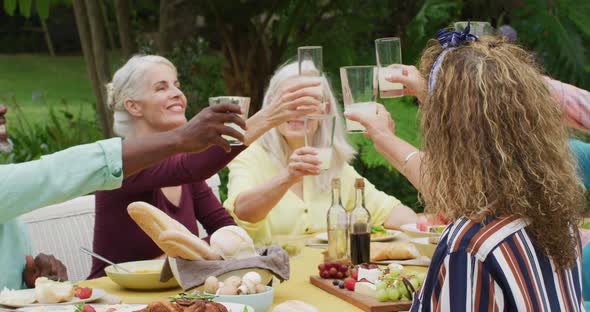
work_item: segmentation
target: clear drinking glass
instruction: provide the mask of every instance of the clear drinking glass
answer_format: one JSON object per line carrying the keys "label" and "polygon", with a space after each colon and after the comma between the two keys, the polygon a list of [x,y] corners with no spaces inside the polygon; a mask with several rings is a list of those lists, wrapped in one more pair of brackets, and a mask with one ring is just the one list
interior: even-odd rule
{"label": "clear drinking glass", "polygon": [[[248,118],[250,99],[249,97],[231,96],[219,96],[217,97],[209,97],[209,105],[211,106],[219,104],[234,104],[239,106],[241,110],[242,114],[238,116],[245,120]],[[222,135],[223,138],[229,142],[230,146],[240,146],[244,144],[235,138],[226,135]],[[232,128],[241,133],[244,134],[246,131],[234,123],[226,123],[225,125]]]}
{"label": "clear drinking glass", "polygon": [[[375,115],[377,111],[376,101],[377,93],[377,68],[374,66],[347,66],[340,68],[340,73],[342,85],[342,92],[345,112],[357,112],[368,115]],[[362,124],[346,119],[346,129],[350,133],[365,133],[366,129]]]}
{"label": "clear drinking glass", "polygon": [[[489,22],[471,21],[470,24],[470,34],[472,34],[478,36],[487,36],[494,35],[494,29]],[[466,21],[461,21],[459,22],[455,22],[453,25],[455,30],[458,31],[463,31],[466,27],[468,22]]]}
{"label": "clear drinking glass", "polygon": [[305,145],[317,149],[318,153],[318,157],[321,162],[320,167],[321,170],[326,170],[330,168],[333,154],[333,140],[335,128],[335,115],[308,116],[304,118],[305,140]]}
{"label": "clear drinking glass", "polygon": [[389,76],[394,73],[398,73],[401,74],[401,69],[388,68],[389,65],[402,63],[401,48],[401,43],[400,38],[394,37],[387,38],[380,38],[375,40],[375,46],[377,65],[379,69],[378,78],[379,76],[379,82],[380,98],[390,98],[403,96],[403,85],[400,83],[393,83],[386,80],[385,77]]}
{"label": "clear drinking glass", "polygon": [[[321,83],[323,79],[323,50],[321,46],[305,46],[298,48],[298,63],[299,75],[302,80],[312,81]],[[321,106],[321,112],[316,114],[309,114],[312,115],[325,115],[325,105],[323,88],[321,84],[320,84],[318,92],[322,93]]]}
{"label": "clear drinking glass", "polygon": [[272,244],[277,245],[286,251],[290,258],[298,258],[304,249],[306,244],[309,237],[308,235],[297,235],[291,234],[293,235],[273,235],[271,241],[272,239]]}

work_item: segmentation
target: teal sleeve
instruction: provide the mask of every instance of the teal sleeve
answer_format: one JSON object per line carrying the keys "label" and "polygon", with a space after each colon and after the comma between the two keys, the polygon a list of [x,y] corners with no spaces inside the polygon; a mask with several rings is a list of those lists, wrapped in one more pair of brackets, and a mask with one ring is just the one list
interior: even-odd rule
{"label": "teal sleeve", "polygon": [[[582,250],[582,290],[583,298],[585,298],[585,300],[589,300],[590,298],[590,244],[587,244]],[[590,301],[585,301],[588,303]]]}
{"label": "teal sleeve", "polygon": [[572,151],[577,159],[578,165],[578,174],[582,180],[586,188],[590,190],[590,144],[577,140],[571,138],[570,144]]}
{"label": "teal sleeve", "polygon": [[0,218],[0,224],[4,223],[37,208],[61,202],[99,190],[107,190],[120,187],[123,179],[122,156],[122,143],[120,137],[107,140],[99,141],[95,143],[77,146],[49,155],[44,156],[38,160],[18,164],[0,165]]}

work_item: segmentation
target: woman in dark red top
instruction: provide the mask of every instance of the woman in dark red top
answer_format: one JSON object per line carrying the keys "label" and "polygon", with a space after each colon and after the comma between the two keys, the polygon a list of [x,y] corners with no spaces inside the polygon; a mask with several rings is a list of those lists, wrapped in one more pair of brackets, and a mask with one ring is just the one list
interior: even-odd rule
{"label": "woman in dark red top", "polygon": [[[152,259],[162,256],[163,252],[136,224],[127,213],[127,205],[135,201],[145,201],[155,206],[184,225],[198,236],[197,219],[209,234],[222,227],[236,224],[204,181],[215,174],[246,147],[233,147],[228,154],[221,147],[213,147],[199,154],[179,154],[125,179],[120,189],[96,192],[96,213],[93,250],[116,263]],[[116,72],[111,83],[107,86],[109,107],[114,111],[114,131],[118,136],[140,138],[145,135],[171,130],[187,122],[185,115],[186,98],[180,89],[175,66],[160,55],[135,56]],[[319,107],[321,94],[314,94],[314,87],[317,83],[302,82],[284,91],[270,107],[262,109],[247,120],[243,144],[248,145],[265,132],[282,123],[313,112]],[[94,259],[89,279],[104,276],[105,263]]]}

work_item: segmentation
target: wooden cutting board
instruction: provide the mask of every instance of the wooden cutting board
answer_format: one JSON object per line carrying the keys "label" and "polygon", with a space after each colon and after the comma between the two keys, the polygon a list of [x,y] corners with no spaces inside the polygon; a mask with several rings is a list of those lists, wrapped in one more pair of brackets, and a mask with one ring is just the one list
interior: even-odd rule
{"label": "wooden cutting board", "polygon": [[411,306],[411,301],[385,302],[380,302],[375,298],[344,289],[340,289],[339,287],[332,284],[333,280],[331,279],[323,279],[318,276],[311,276],[310,279],[311,284],[356,306],[364,311],[373,312],[408,311]]}

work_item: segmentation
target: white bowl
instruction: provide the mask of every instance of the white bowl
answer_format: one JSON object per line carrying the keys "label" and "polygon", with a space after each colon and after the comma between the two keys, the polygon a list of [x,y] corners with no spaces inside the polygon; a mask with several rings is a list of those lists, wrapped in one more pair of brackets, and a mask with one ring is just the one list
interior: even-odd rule
{"label": "white bowl", "polygon": [[[219,295],[212,301],[219,302],[229,302],[242,304],[250,306],[254,308],[258,312],[265,312],[269,310],[273,303],[274,295],[274,290],[271,286],[266,286],[266,291],[262,293],[246,295]],[[231,311],[234,312],[242,312],[242,310],[237,311]]]}
{"label": "white bowl", "polygon": [[121,263],[116,265],[133,272],[129,273],[124,271],[117,271],[112,265],[105,268],[105,272],[112,281],[124,288],[139,290],[147,290],[162,289],[178,287],[177,279],[173,278],[166,282],[160,282],[160,273],[164,264],[164,260],[146,260],[144,261],[140,261]]}

